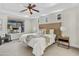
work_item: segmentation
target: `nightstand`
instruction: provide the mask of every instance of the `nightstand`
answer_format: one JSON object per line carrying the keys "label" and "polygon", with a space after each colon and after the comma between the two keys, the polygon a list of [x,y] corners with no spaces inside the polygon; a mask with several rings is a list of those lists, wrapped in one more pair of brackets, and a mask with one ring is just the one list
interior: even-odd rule
{"label": "nightstand", "polygon": [[58,46],[61,44],[67,46],[69,49],[70,46],[69,37],[65,37],[67,36],[63,37],[58,37],[58,41],[57,39]]}

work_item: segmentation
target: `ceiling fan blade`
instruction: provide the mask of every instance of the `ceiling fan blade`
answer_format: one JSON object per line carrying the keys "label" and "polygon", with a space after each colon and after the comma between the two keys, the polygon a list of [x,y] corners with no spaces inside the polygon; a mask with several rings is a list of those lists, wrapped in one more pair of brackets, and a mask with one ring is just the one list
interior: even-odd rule
{"label": "ceiling fan blade", "polygon": [[31,9],[37,12],[39,12],[39,10],[33,9]]}
{"label": "ceiling fan blade", "polygon": [[33,3],[32,8],[36,7],[35,3],[34,5]]}
{"label": "ceiling fan blade", "polygon": [[23,12],[28,10],[26,9],[22,10],[19,12]]}

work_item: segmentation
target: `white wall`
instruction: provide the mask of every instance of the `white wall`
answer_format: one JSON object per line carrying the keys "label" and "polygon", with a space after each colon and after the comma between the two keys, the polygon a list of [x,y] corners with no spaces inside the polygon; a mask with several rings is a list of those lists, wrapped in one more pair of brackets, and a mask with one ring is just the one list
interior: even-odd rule
{"label": "white wall", "polygon": [[32,31],[31,20],[27,18],[26,18],[24,22],[24,29],[25,33],[28,33]]}
{"label": "white wall", "polygon": [[38,22],[38,18],[33,18],[29,19],[31,20],[31,25],[32,29],[31,27],[31,32],[37,32],[39,30],[38,25],[39,25]]}
{"label": "white wall", "polygon": [[76,10],[77,16],[76,27],[76,33],[78,34],[76,34],[78,41],[77,39],[78,43],[77,43],[79,47],[79,7],[77,7]]}
{"label": "white wall", "polygon": [[[60,14],[62,14],[61,10],[60,12],[56,12],[52,14],[45,16],[49,19],[48,20],[49,23],[54,22],[61,22],[63,18],[61,20],[57,20],[57,15]],[[61,15],[61,16],[62,16],[63,15]]]}
{"label": "white wall", "polygon": [[[45,23],[50,23],[55,22],[59,22],[63,19],[60,20],[57,20],[57,14],[61,14],[60,13],[62,14],[62,12],[58,12],[44,16],[41,16],[39,19],[40,24]],[[48,21],[49,22],[46,22],[46,18]]]}
{"label": "white wall", "polygon": [[1,36],[5,36],[2,34],[7,33],[7,16],[0,16],[0,20],[2,24],[1,26],[0,33]]}
{"label": "white wall", "polygon": [[76,29],[76,22],[77,18],[76,9],[74,8],[70,8],[72,9],[68,9],[64,11],[63,12],[63,19],[64,23],[63,24],[65,28],[66,26],[67,31],[65,33],[69,36],[70,40],[70,45],[74,47],[78,47],[79,48],[77,36]]}

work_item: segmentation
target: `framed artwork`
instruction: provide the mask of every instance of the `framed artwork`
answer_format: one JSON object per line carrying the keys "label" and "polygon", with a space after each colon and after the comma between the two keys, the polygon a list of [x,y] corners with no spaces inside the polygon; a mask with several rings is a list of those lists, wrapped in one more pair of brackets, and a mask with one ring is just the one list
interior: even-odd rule
{"label": "framed artwork", "polygon": [[61,14],[58,14],[57,16],[57,20],[61,20]]}

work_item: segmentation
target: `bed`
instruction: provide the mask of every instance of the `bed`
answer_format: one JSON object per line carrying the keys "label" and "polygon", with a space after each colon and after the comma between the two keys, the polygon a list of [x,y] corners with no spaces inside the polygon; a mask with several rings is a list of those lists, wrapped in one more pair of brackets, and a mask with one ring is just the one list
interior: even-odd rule
{"label": "bed", "polygon": [[60,35],[60,29],[59,31],[60,25],[60,23],[54,23],[52,24],[40,24],[39,27],[39,32],[37,33],[31,33],[22,35],[19,39],[21,40],[19,41],[21,41],[27,46],[29,46],[33,48],[33,52],[32,50],[33,55],[38,56],[39,56],[43,55],[46,48],[54,43],[55,43],[55,39]]}

